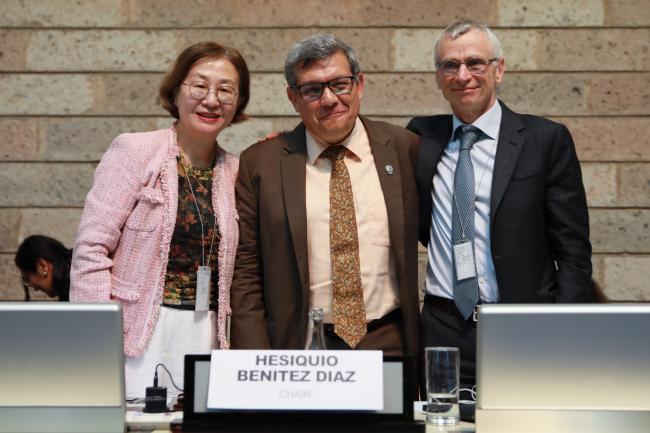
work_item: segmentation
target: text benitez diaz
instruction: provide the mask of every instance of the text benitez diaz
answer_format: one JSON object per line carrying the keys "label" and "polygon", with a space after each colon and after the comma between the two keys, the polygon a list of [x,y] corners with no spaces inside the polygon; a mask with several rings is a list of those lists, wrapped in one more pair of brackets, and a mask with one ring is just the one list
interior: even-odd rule
{"label": "text benitez diaz", "polygon": [[[243,370],[238,370],[237,377],[238,382],[346,382],[351,383],[355,382],[356,371],[343,371],[335,369],[339,361],[336,355],[319,355],[313,354],[298,355],[280,354],[278,355],[256,355],[255,364],[259,369]],[[318,369],[311,369],[307,370],[294,367],[318,367]]]}

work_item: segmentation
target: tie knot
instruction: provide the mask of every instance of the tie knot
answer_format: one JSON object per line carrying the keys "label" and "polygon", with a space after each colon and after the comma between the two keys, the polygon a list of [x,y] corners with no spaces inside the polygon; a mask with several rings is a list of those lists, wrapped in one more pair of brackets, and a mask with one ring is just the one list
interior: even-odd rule
{"label": "tie knot", "polygon": [[472,125],[465,125],[458,128],[458,134],[460,142],[460,150],[470,150],[479,137],[481,132],[478,128]]}
{"label": "tie knot", "polygon": [[340,145],[332,146],[330,145],[323,151],[321,155],[329,159],[333,162],[343,159],[347,150],[346,146]]}

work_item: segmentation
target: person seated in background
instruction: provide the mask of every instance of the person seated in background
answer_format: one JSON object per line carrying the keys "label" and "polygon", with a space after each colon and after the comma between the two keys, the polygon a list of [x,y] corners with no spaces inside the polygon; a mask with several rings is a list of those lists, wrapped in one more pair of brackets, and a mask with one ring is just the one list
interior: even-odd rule
{"label": "person seated in background", "polygon": [[32,235],[23,240],[18,249],[15,256],[15,263],[20,271],[25,293],[25,302],[30,300],[29,288],[43,292],[50,298],[58,297],[58,301],[69,301],[69,294],[70,280],[69,276],[72,250],[67,248],[59,241],[51,237],[40,235]]}
{"label": "person seated in background", "polygon": [[200,42],[181,51],[159,88],[161,104],[177,121],[169,128],[150,132],[121,134],[113,142],[96,169],[93,185],[87,197],[77,236],[71,271],[71,301],[76,302],[120,302],[123,311],[126,391],[127,399],[143,397],[147,386],[151,386],[155,371],[161,363],[173,379],[161,372],[159,386],[167,386],[172,397],[183,385],[184,355],[228,348],[226,333],[226,318],[230,313],[230,288],[238,239],[237,213],[235,207],[234,184],[237,176],[238,158],[220,148],[217,137],[227,126],[247,119],[244,112],[249,99],[249,72],[245,61],[237,50],[212,42]]}

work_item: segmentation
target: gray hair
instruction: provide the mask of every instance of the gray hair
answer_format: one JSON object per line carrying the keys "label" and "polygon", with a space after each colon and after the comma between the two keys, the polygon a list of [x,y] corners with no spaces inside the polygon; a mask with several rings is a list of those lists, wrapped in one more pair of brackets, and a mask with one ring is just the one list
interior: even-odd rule
{"label": "gray hair", "polygon": [[445,38],[455,39],[473,30],[477,30],[483,32],[487,37],[491,47],[492,53],[492,57],[499,59],[503,58],[503,53],[500,41],[491,29],[487,25],[468,19],[457,21],[447,27],[438,37],[435,42],[434,55],[434,59],[436,67],[440,61],[440,44]]}
{"label": "gray hair", "polygon": [[316,60],[322,60],[327,58],[337,52],[342,52],[347,58],[352,74],[356,76],[360,71],[360,67],[356,55],[351,47],[332,34],[328,33],[323,33],[310,36],[303,39],[298,42],[290,49],[286,59],[284,68],[285,78],[289,86],[294,87],[297,85],[297,71],[305,67],[310,63]]}

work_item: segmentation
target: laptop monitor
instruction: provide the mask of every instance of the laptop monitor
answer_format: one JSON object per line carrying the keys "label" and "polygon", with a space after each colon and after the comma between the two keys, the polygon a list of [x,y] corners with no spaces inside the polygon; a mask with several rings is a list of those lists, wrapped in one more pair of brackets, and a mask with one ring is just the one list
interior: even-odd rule
{"label": "laptop monitor", "polygon": [[41,303],[0,303],[0,421],[0,432],[55,432],[116,433],[124,431],[125,418],[123,344],[121,310],[118,304],[78,304],[45,302]]}
{"label": "laptop monitor", "polygon": [[[486,431],[511,431],[503,428],[518,418],[527,419],[532,431],[599,431],[598,426],[618,426],[618,431],[633,432],[636,425],[647,427],[650,415],[650,304],[576,304],[514,305],[481,305],[478,316],[477,379],[477,428]],[[549,424],[553,428],[542,430],[541,426]],[[493,423],[495,430],[488,429]]]}

